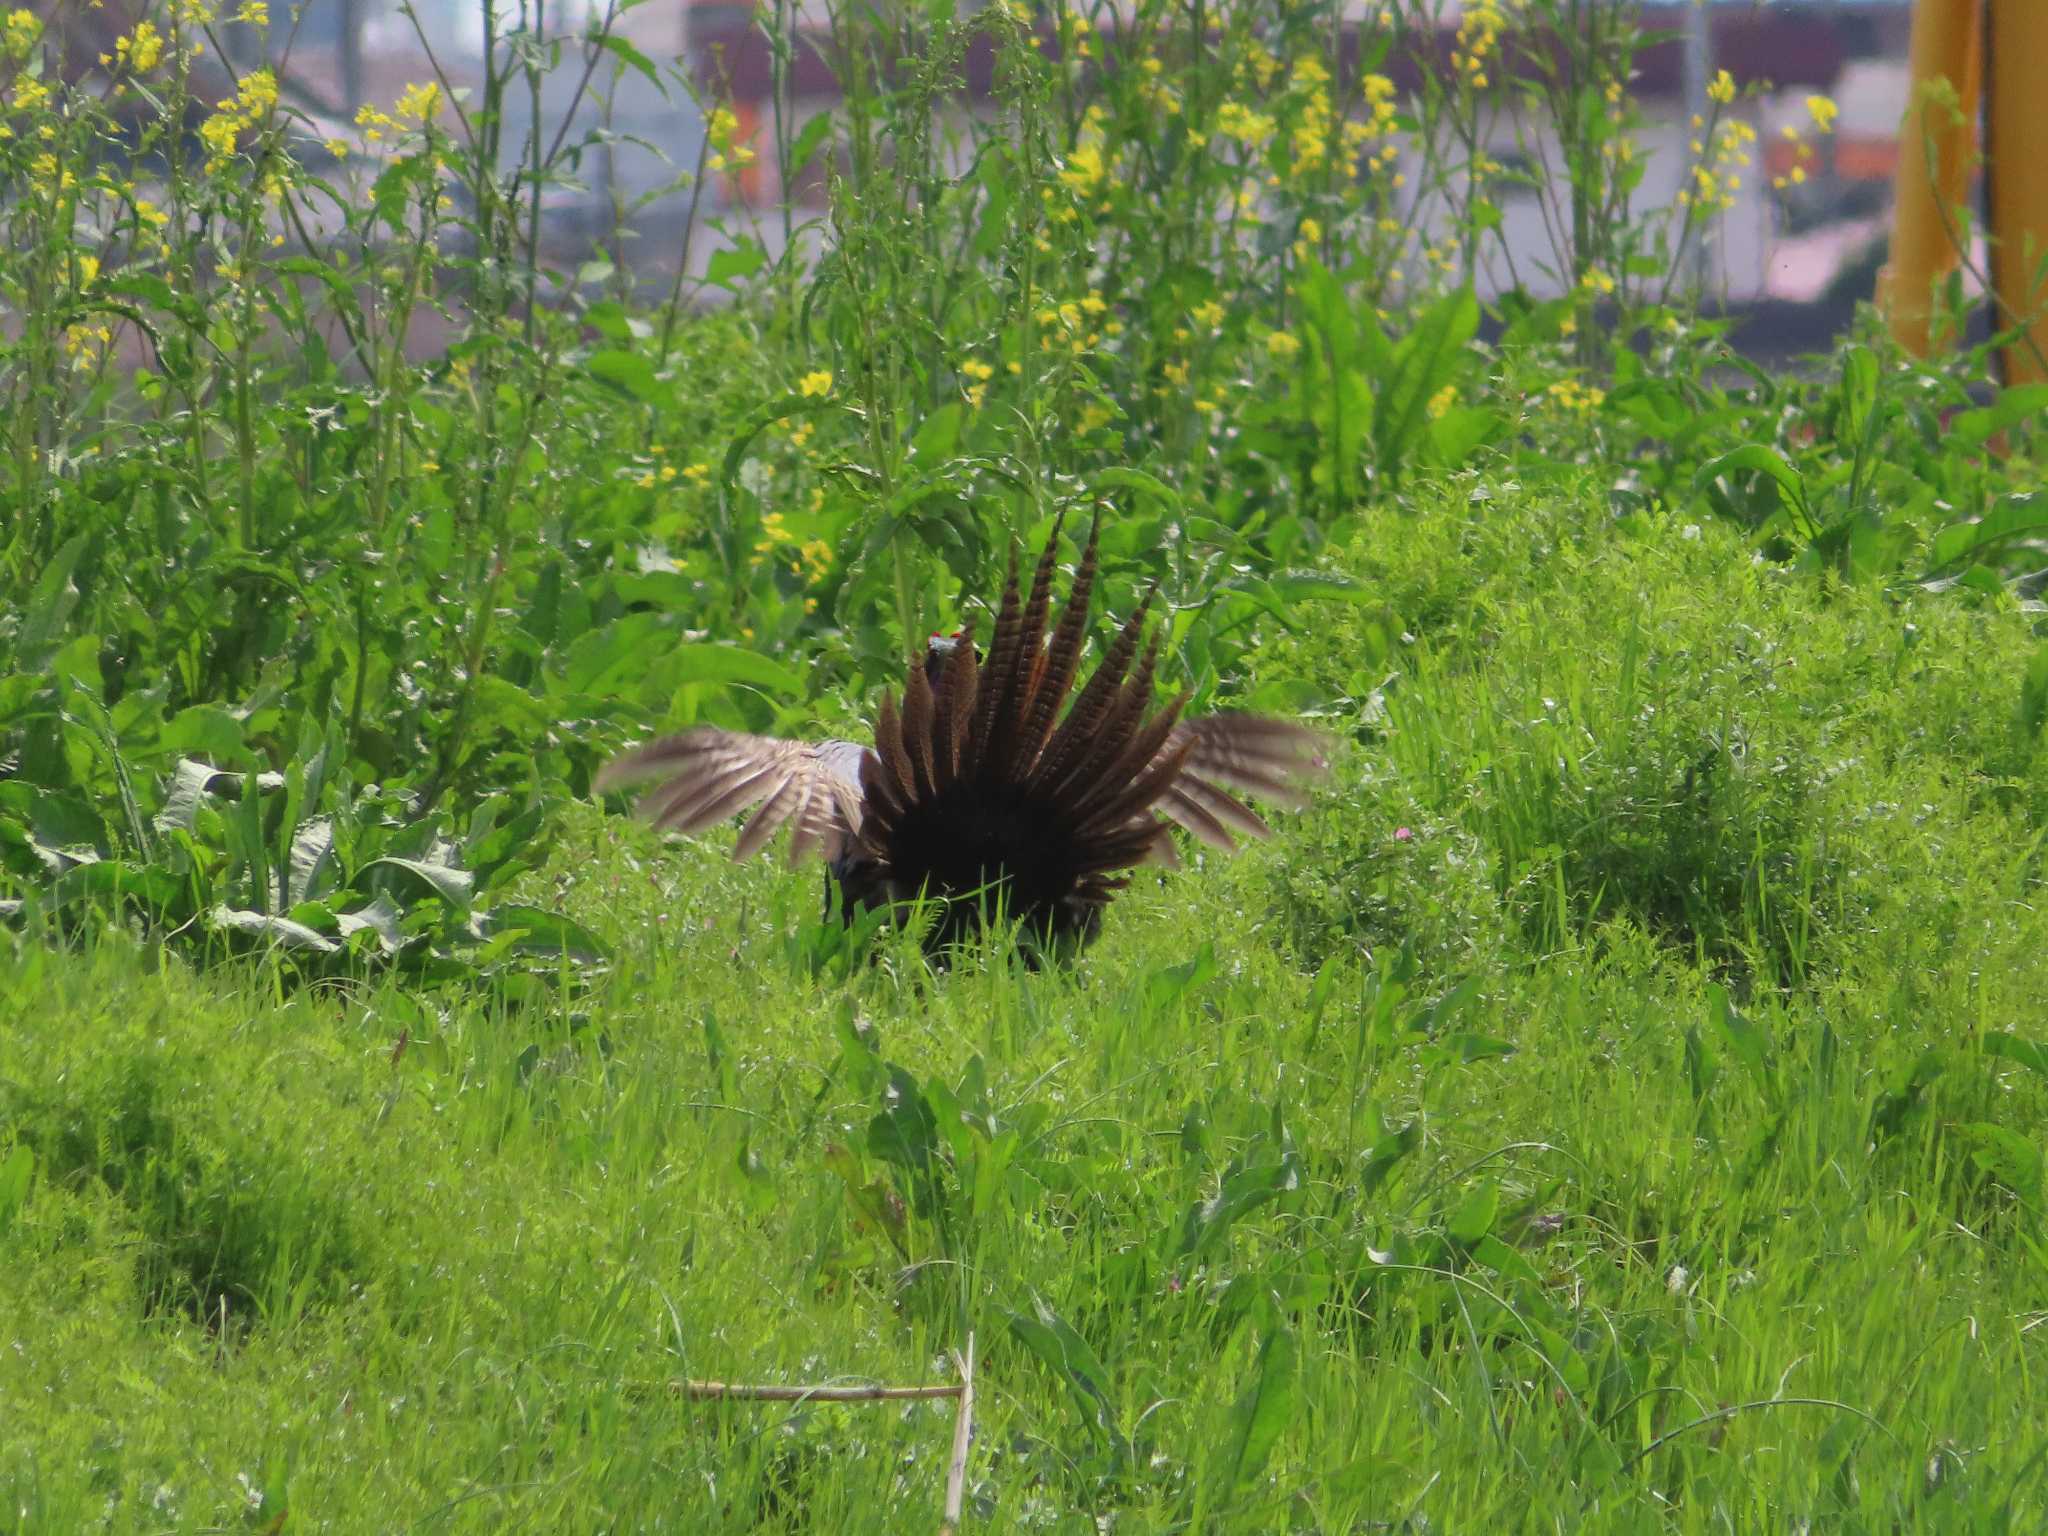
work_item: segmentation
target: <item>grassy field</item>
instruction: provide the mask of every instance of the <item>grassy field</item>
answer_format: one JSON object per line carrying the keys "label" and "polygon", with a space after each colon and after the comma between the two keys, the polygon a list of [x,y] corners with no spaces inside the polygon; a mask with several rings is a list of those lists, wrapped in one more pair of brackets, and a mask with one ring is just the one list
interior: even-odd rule
{"label": "grassy field", "polygon": [[875,966],[805,963],[816,878],[740,867],[585,808],[566,814],[535,888],[619,946],[602,984],[522,1006],[193,972],[158,949],[105,938],[81,956],[21,944],[5,986],[7,1446],[0,1465],[21,1528],[295,1529],[905,1529],[936,1518],[951,1406],[688,1405],[664,1389],[681,1376],[786,1382],[947,1379],[946,1352],[976,1334],[982,1390],[970,1505],[976,1527],[1166,1529],[2027,1530],[2043,1509],[2038,1398],[2044,949],[2036,905],[2043,773],[2015,727],[2022,618],[1842,591],[1821,603],[1717,530],[1611,526],[1598,500],[1472,503],[1449,494],[1371,519],[1344,562],[1385,596],[1385,615],[1261,654],[1260,668],[1328,686],[1387,678],[1324,803],[1236,862],[1144,881],[1073,973],[1026,974],[997,957],[934,979],[900,946]]}
{"label": "grassy field", "polygon": [[[1348,24],[1335,8],[1242,0],[1211,9],[834,11],[828,41],[847,94],[831,114],[774,113],[751,142],[714,81],[645,57],[602,17],[544,44],[524,17],[487,22],[487,78],[466,96],[423,80],[323,142],[267,70],[223,74],[222,28],[266,29],[265,8],[176,0],[71,79],[60,14],[1,17],[0,935],[0,1529],[20,1532],[936,1530],[953,1436],[953,1403],[703,1403],[680,1383],[944,1383],[972,1339],[978,1392],[963,1529],[1000,1531],[2038,1531],[2048,1519],[2037,1324],[2048,1318],[2048,946],[2038,905],[2048,813],[2039,386],[1996,387],[1989,350],[1908,359],[1867,315],[1834,353],[1778,377],[1734,357],[1679,277],[1750,169],[1765,87],[1717,75],[1677,201],[1644,197],[1633,7],[1576,0],[1468,5],[1447,58],[1423,0]],[[1008,551],[1103,516],[1096,636],[1157,587],[1172,688],[1314,720],[1334,744],[1330,784],[1266,844],[1139,877],[1077,965],[1032,972],[1000,937],[935,973],[901,933],[861,942],[820,917],[818,871],[730,863],[727,835],[665,842],[590,791],[599,764],[657,728],[853,733],[924,634],[979,619]],[[554,269],[541,211],[601,146],[539,125],[506,143],[506,95],[585,67],[594,92],[626,70],[702,99],[710,140],[674,183],[709,268],[660,292],[632,270],[629,209],[580,265]],[[781,250],[720,195],[747,160],[829,178],[831,212]],[[1496,199],[1544,199],[1557,248],[1507,252]],[[1537,120],[1556,132],[1510,169],[1493,152]],[[982,116],[957,110],[972,59],[995,93]],[[1836,109],[1810,97],[1793,137],[1817,144]]]}

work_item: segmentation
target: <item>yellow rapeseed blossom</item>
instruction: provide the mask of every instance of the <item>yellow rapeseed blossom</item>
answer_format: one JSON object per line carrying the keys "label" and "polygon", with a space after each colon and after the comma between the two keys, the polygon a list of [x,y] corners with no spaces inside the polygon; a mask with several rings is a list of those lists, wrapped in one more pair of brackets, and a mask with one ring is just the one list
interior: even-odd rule
{"label": "yellow rapeseed blossom", "polygon": [[206,167],[210,174],[220,171],[235,151],[241,132],[260,126],[268,117],[278,98],[278,89],[273,73],[267,69],[253,71],[244,77],[235,96],[220,101],[215,112],[200,125],[199,136],[207,151]]}
{"label": "yellow rapeseed blossom", "polygon": [[51,99],[51,92],[39,79],[28,75],[22,75],[16,79],[11,98],[11,105],[15,110],[25,113],[32,113],[48,105]]}
{"label": "yellow rapeseed blossom", "polygon": [[139,75],[153,70],[161,60],[165,39],[156,26],[146,20],[137,23],[132,33],[120,37],[115,44],[115,56],[123,67]]}
{"label": "yellow rapeseed blossom", "polygon": [[266,0],[243,0],[233,19],[240,23],[259,28],[268,28],[270,19]]}
{"label": "yellow rapeseed blossom", "polygon": [[1059,181],[1081,196],[1090,195],[1104,180],[1107,173],[1100,142],[1083,138],[1068,156],[1064,167],[1059,173]]}
{"label": "yellow rapeseed blossom", "polygon": [[425,82],[407,85],[394,106],[393,114],[401,123],[410,121],[424,127],[439,113],[443,98],[438,82]]}
{"label": "yellow rapeseed blossom", "polygon": [[753,149],[738,140],[740,122],[736,113],[728,106],[713,109],[707,122],[707,136],[712,152],[706,159],[707,168],[713,171],[742,168],[756,159]]}
{"label": "yellow rapeseed blossom", "polygon": [[1830,134],[1839,115],[1839,106],[1831,98],[1820,95],[1811,95],[1806,100],[1807,110],[1818,131]]}
{"label": "yellow rapeseed blossom", "polygon": [[44,152],[35,156],[31,163],[30,174],[31,183],[39,190],[48,193],[62,193],[71,189],[75,184],[75,178],[70,171],[60,169],[54,153]]}
{"label": "yellow rapeseed blossom", "polygon": [[1301,351],[1301,341],[1290,332],[1276,330],[1268,334],[1265,340],[1265,346],[1270,356],[1279,361],[1286,361],[1296,356]]}
{"label": "yellow rapeseed blossom", "polygon": [[1724,105],[1733,102],[1737,93],[1736,83],[1728,70],[1721,68],[1707,88],[1707,95],[1714,102]]}
{"label": "yellow rapeseed blossom", "polygon": [[1547,394],[1565,409],[1587,416],[1602,404],[1606,397],[1604,391],[1598,387],[1582,385],[1571,379],[1562,379],[1549,384]]}
{"label": "yellow rapeseed blossom", "polygon": [[19,61],[26,58],[41,36],[42,23],[35,13],[26,9],[16,9],[7,14],[4,24],[0,24],[0,49],[10,59]]}
{"label": "yellow rapeseed blossom", "polygon": [[1216,126],[1218,131],[1236,138],[1251,147],[1257,147],[1269,140],[1275,130],[1275,121],[1271,116],[1254,112],[1236,101],[1226,101],[1217,111]]}
{"label": "yellow rapeseed blossom", "polygon": [[1191,313],[1197,323],[1207,328],[1214,328],[1221,325],[1226,313],[1223,305],[1211,299],[1195,307]]}
{"label": "yellow rapeseed blossom", "polygon": [[1457,387],[1453,384],[1446,384],[1431,396],[1426,405],[1426,411],[1429,418],[1433,420],[1438,419],[1445,415],[1457,399]]}
{"label": "yellow rapeseed blossom", "polygon": [[708,483],[710,472],[707,463],[697,462],[683,467],[682,476],[692,485],[700,488]]}
{"label": "yellow rapeseed blossom", "polygon": [[834,376],[830,370],[815,370],[803,376],[798,383],[799,394],[805,397],[823,397],[829,394],[833,386]]}
{"label": "yellow rapeseed blossom", "polygon": [[1471,80],[1475,88],[1484,89],[1488,83],[1483,69],[1486,58],[1497,49],[1498,39],[1506,27],[1506,18],[1497,0],[1474,0],[1463,10],[1450,59],[1453,69]]}

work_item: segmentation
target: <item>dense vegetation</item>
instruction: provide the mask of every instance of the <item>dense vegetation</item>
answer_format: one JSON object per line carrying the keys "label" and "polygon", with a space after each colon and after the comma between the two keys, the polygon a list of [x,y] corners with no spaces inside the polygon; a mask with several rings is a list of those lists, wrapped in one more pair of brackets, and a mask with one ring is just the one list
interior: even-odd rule
{"label": "dense vegetation", "polygon": [[[1911,362],[1869,328],[1782,377],[1735,358],[1680,278],[1751,159],[1745,98],[1723,76],[1677,204],[1643,209],[1629,9],[1565,0],[1468,7],[1449,61],[1414,75],[1426,7],[1398,6],[1340,46],[1336,8],[1237,3],[1202,13],[840,12],[828,42],[848,95],[834,113],[745,142],[713,89],[707,150],[670,193],[712,252],[705,281],[638,287],[626,208],[602,255],[552,271],[539,208],[608,144],[543,126],[503,143],[504,101],[556,66],[704,91],[599,24],[574,43],[495,23],[477,92],[421,83],[334,144],[311,139],[263,70],[196,96],[235,17],[174,0],[83,82],[59,79],[56,21],[4,20],[0,694],[0,1512],[9,1529],[894,1529],[937,1519],[951,1408],[679,1403],[676,1379],[924,1381],[974,1334],[982,1367],[968,1524],[996,1529],[2036,1529],[2046,1503],[2032,1381],[2043,1267],[2048,952],[2036,903],[2048,809],[2048,665],[2037,639],[2039,389],[1991,389],[1984,351]],[[901,935],[864,946],[818,918],[816,873],[731,867],[716,844],[666,847],[587,794],[602,758],[657,723],[838,729],[1063,509],[1104,509],[1108,612],[1157,581],[1172,609],[1172,670],[1202,697],[1309,714],[1341,742],[1335,787],[1241,858],[1141,881],[1077,968],[1031,975],[1000,944],[935,977]],[[707,196],[748,156],[830,175],[830,215],[786,244]],[[1507,253],[1497,203],[1520,186],[1554,209],[1555,249]],[[1488,146],[1540,119],[1558,138],[1508,170]],[[974,56],[992,59],[994,116],[956,110]]]}

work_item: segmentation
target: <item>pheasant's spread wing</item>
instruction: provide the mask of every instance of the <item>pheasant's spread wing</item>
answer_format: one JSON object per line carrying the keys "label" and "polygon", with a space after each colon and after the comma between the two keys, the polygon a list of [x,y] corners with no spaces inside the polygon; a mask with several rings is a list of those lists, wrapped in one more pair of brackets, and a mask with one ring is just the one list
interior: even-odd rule
{"label": "pheasant's spread wing", "polygon": [[1296,722],[1252,714],[1223,713],[1179,721],[1161,751],[1186,750],[1181,770],[1157,802],[1157,810],[1204,843],[1228,851],[1235,847],[1231,833],[1259,839],[1271,835],[1266,823],[1230,791],[1252,795],[1291,809],[1307,805],[1306,783],[1329,772],[1322,735]]}
{"label": "pheasant's spread wing", "polygon": [[734,859],[744,859],[760,850],[783,825],[792,826],[788,857],[793,864],[815,851],[829,861],[838,858],[862,822],[860,765],[865,749],[846,740],[806,743],[702,727],[648,743],[613,760],[595,777],[594,788],[600,792],[651,782],[655,785],[638,801],[637,812],[658,827],[692,834],[753,807],[735,848]]}

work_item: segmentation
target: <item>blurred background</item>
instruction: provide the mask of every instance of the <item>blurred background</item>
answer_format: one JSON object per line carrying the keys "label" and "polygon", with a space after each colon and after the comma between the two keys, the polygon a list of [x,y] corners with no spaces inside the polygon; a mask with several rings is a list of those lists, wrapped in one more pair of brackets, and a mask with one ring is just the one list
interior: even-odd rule
{"label": "blurred background", "polygon": [[[1641,54],[1634,87],[1643,115],[1641,204],[1669,203],[1679,195],[1710,81],[1725,69],[1741,93],[1722,113],[1754,128],[1756,165],[1694,259],[1709,291],[1738,323],[1732,340],[1753,354],[1792,354],[1824,347],[1871,290],[1885,247],[1906,86],[1910,0],[1726,0],[1640,6],[1641,26],[1660,39]],[[788,190],[777,185],[771,142],[777,75],[770,12],[736,0],[650,0],[609,11],[603,0],[501,5],[490,25],[503,37],[521,31],[563,54],[534,99],[515,91],[506,102],[504,143],[515,154],[533,113],[582,148],[569,177],[547,190],[545,244],[557,264],[599,252],[619,259],[648,286],[665,285],[680,262],[701,272],[712,243],[689,236],[704,223],[756,237],[771,254],[827,204],[822,178]],[[479,83],[488,17],[480,0],[308,0],[296,13],[275,6],[267,33],[231,24],[219,32],[232,64],[253,68],[267,54],[288,100],[323,137],[350,138],[359,108],[387,108],[410,84],[438,77],[453,90]],[[1544,124],[1504,110],[1491,125],[1490,154],[1510,173],[1499,196],[1509,252],[1527,252],[1514,277],[1537,293],[1557,288],[1541,267],[1550,245],[1542,200],[1511,173],[1544,175],[1555,145]],[[837,99],[828,7],[788,0],[779,8],[796,41],[785,61],[783,110],[794,131]],[[1445,0],[1377,66],[1406,87],[1453,47],[1462,4]],[[98,8],[65,16],[85,69],[139,18],[139,0],[99,0]],[[763,147],[748,166],[704,174],[707,102],[730,103],[737,141]],[[1345,7],[1338,74],[1355,65],[1360,41],[1385,34],[1383,1]],[[990,59],[970,56],[965,115],[986,110]],[[1814,95],[1838,108],[1830,134],[1811,133]],[[1117,5],[1087,9],[1106,38],[1115,36]],[[1497,260],[1481,283],[1496,290],[1511,281]],[[1038,17],[1049,54],[1059,45],[1048,11]],[[593,51],[583,40],[608,24],[609,46]],[[782,219],[785,189],[797,216]]]}

